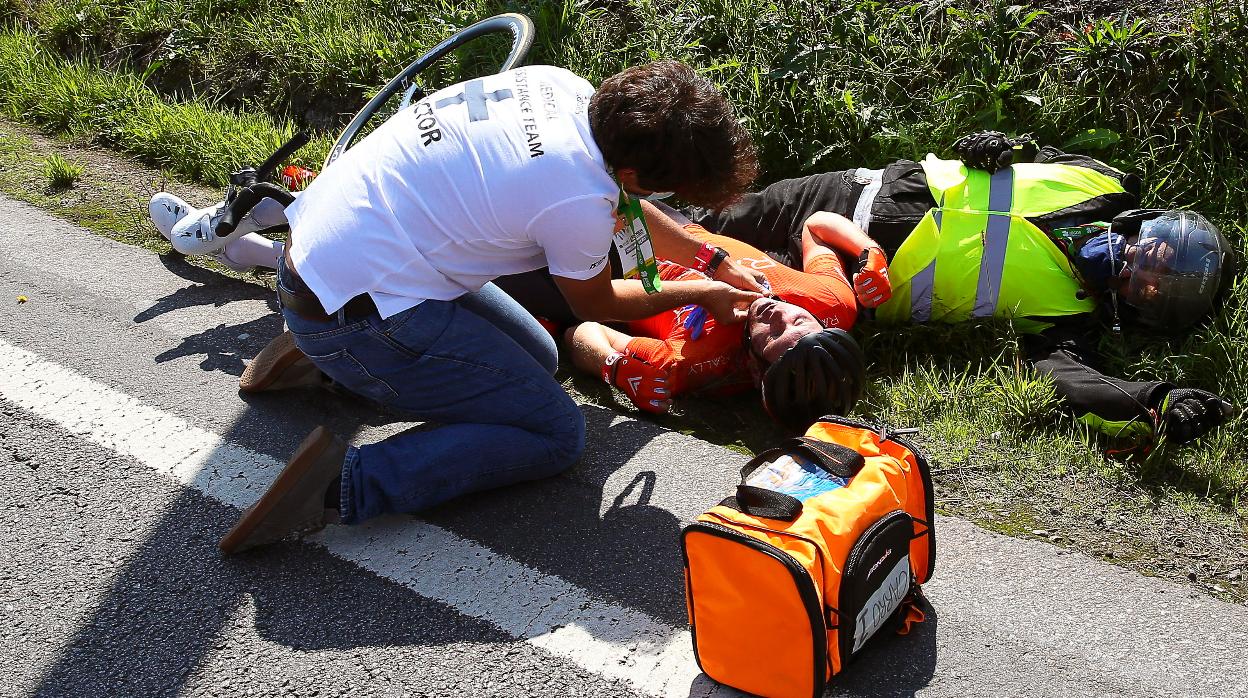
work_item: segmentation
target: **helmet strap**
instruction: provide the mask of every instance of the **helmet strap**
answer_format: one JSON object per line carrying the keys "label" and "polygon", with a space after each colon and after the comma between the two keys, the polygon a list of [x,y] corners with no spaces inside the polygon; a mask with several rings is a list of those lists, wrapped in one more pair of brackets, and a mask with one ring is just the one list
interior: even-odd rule
{"label": "helmet strap", "polygon": [[1111,330],[1118,337],[1122,338],[1122,329],[1118,303],[1118,295],[1117,290],[1110,290],[1110,294],[1113,316]]}
{"label": "helmet strap", "polygon": [[[1122,331],[1119,307],[1119,299],[1118,295],[1117,284],[1113,283],[1107,285],[1110,297],[1113,316],[1112,321],[1112,331],[1117,337],[1122,338]],[[1107,245],[1112,273],[1119,273],[1115,257],[1110,230],[1106,230],[1105,234],[1107,238]]]}
{"label": "helmet strap", "polygon": [[[741,346],[745,359],[747,373],[749,373],[751,380],[759,383],[761,388],[762,375],[763,377],[766,367],[760,356],[756,355],[752,345],[750,331],[750,321],[747,317],[742,330],[742,342]],[[755,369],[750,367],[751,363],[757,368],[757,376],[754,375]]]}

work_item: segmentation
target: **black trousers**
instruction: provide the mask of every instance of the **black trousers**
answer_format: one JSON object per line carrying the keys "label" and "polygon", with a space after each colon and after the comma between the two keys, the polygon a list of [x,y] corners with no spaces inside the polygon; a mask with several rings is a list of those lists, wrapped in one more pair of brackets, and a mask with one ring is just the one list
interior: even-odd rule
{"label": "black trousers", "polygon": [[805,220],[817,211],[829,211],[851,218],[864,185],[854,181],[855,169],[824,173],[776,182],[755,193],[746,194],[740,202],[719,211],[697,209],[687,212],[691,220],[712,232],[743,241],[765,252],[781,263],[800,270],[802,266],[802,233]]}

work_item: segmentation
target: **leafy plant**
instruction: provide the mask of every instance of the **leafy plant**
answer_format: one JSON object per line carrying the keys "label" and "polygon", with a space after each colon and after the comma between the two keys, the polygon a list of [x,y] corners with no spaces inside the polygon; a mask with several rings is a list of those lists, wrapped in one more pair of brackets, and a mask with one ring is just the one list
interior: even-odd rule
{"label": "leafy plant", "polygon": [[64,189],[69,187],[81,177],[84,172],[84,166],[80,164],[71,162],[59,155],[53,154],[46,158],[41,168],[43,173],[48,180],[51,188],[56,189]]}
{"label": "leafy plant", "polygon": [[1129,20],[1125,15],[1118,20],[1098,19],[1090,22],[1081,29],[1069,25],[1065,26],[1065,34],[1072,42],[1062,47],[1061,62],[1074,67],[1080,82],[1108,89],[1129,81],[1147,68],[1151,54],[1149,42],[1154,36],[1143,19]]}
{"label": "leafy plant", "polygon": [[1044,419],[1053,415],[1058,410],[1059,400],[1054,381],[1050,376],[1038,374],[1035,370],[1018,363],[1011,365],[995,364],[993,372],[993,379],[987,390],[1000,407],[1013,418],[1024,422]]}

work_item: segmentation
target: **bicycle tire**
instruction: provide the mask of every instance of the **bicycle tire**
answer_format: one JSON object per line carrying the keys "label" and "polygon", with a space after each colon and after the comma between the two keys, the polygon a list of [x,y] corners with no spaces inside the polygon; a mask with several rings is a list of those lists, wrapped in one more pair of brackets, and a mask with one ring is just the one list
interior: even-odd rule
{"label": "bicycle tire", "polygon": [[[322,169],[330,164],[351,147],[361,131],[381,106],[401,90],[408,90],[412,79],[425,69],[452,51],[469,42],[482,36],[506,31],[512,34],[512,46],[508,56],[497,72],[503,72],[515,67],[525,59],[533,44],[535,32],[533,23],[527,16],[517,13],[506,13],[481,20],[453,34],[411,63],[387,83],[353,118],[336,141],[326,159]],[[410,100],[411,90],[405,97],[405,101]]]}

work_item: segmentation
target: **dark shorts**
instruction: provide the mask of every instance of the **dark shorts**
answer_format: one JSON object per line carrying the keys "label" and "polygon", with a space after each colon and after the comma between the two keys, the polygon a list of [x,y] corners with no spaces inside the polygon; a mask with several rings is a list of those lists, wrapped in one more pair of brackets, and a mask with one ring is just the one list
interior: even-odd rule
{"label": "dark shorts", "polygon": [[[691,212],[690,218],[709,230],[750,243],[786,265],[799,269],[802,265],[802,232],[805,221],[818,210],[836,213],[851,220],[865,185],[857,181],[855,169],[830,172],[777,182],[756,193],[747,195],[738,203],[719,212],[700,210]],[[871,222],[867,232],[891,257],[934,203],[921,164],[908,160],[898,160],[884,167],[881,185],[871,205]],[[853,268],[854,259],[842,259],[848,268]]]}
{"label": "dark shorts", "polygon": [[787,266],[800,269],[802,264],[802,229],[807,218],[819,211],[833,212],[852,219],[854,208],[865,185],[854,180],[856,169],[824,173],[776,182],[756,193],[746,194],[741,201],[718,212],[703,210],[686,211],[691,220],[712,232],[743,241],[765,252]]}

